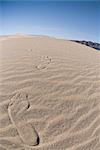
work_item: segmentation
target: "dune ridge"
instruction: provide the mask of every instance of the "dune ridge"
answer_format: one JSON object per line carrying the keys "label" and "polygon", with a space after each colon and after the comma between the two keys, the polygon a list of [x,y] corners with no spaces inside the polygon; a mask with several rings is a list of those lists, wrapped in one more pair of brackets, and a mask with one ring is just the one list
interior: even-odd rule
{"label": "dune ridge", "polygon": [[[96,51],[95,49],[81,45],[75,42],[42,36],[13,35],[15,36],[0,37],[0,150],[100,150],[100,87],[99,89],[100,81],[100,51]],[[28,99],[29,106],[25,100],[25,96],[21,99],[19,95],[19,101],[16,97],[19,92],[21,95],[25,94]],[[14,104],[14,109],[12,106],[12,101]],[[28,127],[25,126],[26,122],[28,125]],[[32,136],[30,132],[33,132]],[[19,125],[21,125],[20,130]],[[15,122],[15,126],[13,122]],[[22,134],[23,136],[21,139]]]}

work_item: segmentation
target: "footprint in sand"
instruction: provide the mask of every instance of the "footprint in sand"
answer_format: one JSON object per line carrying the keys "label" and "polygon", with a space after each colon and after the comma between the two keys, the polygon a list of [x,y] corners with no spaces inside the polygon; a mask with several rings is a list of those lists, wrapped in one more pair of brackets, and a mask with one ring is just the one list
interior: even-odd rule
{"label": "footprint in sand", "polygon": [[15,95],[11,100],[8,107],[8,113],[11,120],[11,121],[16,128],[20,137],[24,144],[26,144],[30,146],[35,146],[39,144],[39,138],[38,134],[33,126],[29,123],[27,123],[27,119],[26,121],[24,117],[24,112],[28,110],[30,106],[30,104],[28,100],[28,95],[27,95],[23,93],[18,93],[20,94]]}
{"label": "footprint in sand", "polygon": [[38,65],[35,67],[39,70],[47,68],[48,66],[51,62],[51,58],[48,57],[50,56],[43,56],[41,60],[39,65]]}

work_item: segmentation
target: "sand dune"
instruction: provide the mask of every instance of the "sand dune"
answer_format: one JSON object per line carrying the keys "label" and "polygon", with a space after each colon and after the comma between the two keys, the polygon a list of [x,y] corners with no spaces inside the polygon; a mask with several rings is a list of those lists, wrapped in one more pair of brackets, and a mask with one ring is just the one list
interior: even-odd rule
{"label": "sand dune", "polygon": [[0,37],[0,150],[100,150],[100,91],[99,87],[100,83],[100,52],[96,50],[74,42],[70,41],[52,38],[44,36],[37,36],[17,35],[13,35],[15,36]]}

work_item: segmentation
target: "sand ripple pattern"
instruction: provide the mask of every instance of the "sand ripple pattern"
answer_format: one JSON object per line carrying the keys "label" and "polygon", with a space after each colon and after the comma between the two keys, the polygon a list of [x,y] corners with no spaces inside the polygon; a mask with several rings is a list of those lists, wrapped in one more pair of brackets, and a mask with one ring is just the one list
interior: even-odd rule
{"label": "sand ripple pattern", "polygon": [[100,91],[99,87],[100,83],[100,65],[100,52],[93,49],[80,44],[69,41],[61,40],[45,37],[16,37],[12,38],[7,38],[1,41],[2,47],[1,45],[0,53],[3,55],[0,55],[0,150],[100,150]]}

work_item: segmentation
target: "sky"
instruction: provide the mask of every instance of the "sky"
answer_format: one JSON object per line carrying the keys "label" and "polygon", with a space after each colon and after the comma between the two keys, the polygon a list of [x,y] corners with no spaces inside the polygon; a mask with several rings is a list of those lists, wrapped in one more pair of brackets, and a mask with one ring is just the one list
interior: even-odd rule
{"label": "sky", "polygon": [[30,0],[16,0],[10,0],[12,1],[6,0],[0,0],[0,35],[10,35],[18,33],[26,34],[39,35],[47,35],[56,37],[61,38],[70,39],[75,40],[73,39],[80,40],[86,40],[90,41],[99,42],[100,44],[100,0],[96,1],[90,0],[92,1],[80,1],[82,0],[74,1],[76,0],[70,1],[67,0],[63,1],[56,1],[58,0],[52,1],[48,1],[36,0],[38,1]]}

